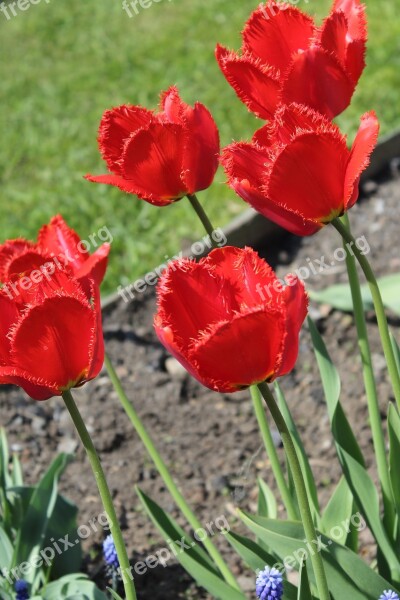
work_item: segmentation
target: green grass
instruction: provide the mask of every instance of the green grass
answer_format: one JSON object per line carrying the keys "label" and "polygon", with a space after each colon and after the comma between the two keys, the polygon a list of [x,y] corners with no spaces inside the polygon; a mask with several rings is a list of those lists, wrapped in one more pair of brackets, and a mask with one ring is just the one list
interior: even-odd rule
{"label": "green grass", "polygon": [[[113,251],[104,291],[110,292],[159,264],[166,255],[174,255],[187,240],[202,236],[203,231],[186,200],[164,209],[158,209],[109,187],[87,183],[82,177],[86,172],[101,173],[106,170],[97,150],[96,137],[99,119],[106,108],[126,102],[155,107],[160,90],[177,83],[186,102],[202,101],[210,108],[219,126],[223,145],[234,139],[248,138],[260,124],[237,99],[219,71],[213,55],[216,41],[237,49],[240,43],[239,30],[258,0],[162,0],[130,19],[123,10],[120,0],[44,0],[9,21],[0,13],[2,48],[0,97],[1,148],[0,161],[2,183],[0,240],[20,236],[34,238],[38,228],[56,212],[60,212],[84,239],[106,225],[114,237]],[[378,111],[384,133],[400,125],[399,97],[400,79],[400,0],[385,2],[367,0],[370,28],[368,64],[351,107],[339,120],[342,127],[353,136],[360,114],[372,108]],[[200,197],[215,223],[221,226],[246,207],[224,184],[224,175],[219,171],[215,184]],[[328,10],[329,2],[319,0],[299,1],[298,6],[323,16]]]}

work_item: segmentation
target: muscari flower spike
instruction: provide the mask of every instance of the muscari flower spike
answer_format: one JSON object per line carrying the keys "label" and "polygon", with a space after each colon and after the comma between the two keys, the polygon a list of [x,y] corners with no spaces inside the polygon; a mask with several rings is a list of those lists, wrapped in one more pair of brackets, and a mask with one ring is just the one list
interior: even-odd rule
{"label": "muscari flower spike", "polygon": [[29,600],[29,598],[28,583],[24,580],[17,580],[15,583],[14,588],[16,592],[16,600]]}
{"label": "muscari flower spike", "polygon": [[381,596],[380,596],[379,600],[400,600],[399,595],[395,592],[392,590],[385,590]]}
{"label": "muscari flower spike", "polygon": [[283,579],[280,571],[272,567],[266,566],[264,570],[259,572],[256,582],[256,591],[257,597],[261,600],[281,600],[283,593]]}
{"label": "muscari flower spike", "polygon": [[117,569],[119,566],[119,562],[113,538],[111,534],[106,537],[103,543],[103,551],[104,559],[108,566]]}

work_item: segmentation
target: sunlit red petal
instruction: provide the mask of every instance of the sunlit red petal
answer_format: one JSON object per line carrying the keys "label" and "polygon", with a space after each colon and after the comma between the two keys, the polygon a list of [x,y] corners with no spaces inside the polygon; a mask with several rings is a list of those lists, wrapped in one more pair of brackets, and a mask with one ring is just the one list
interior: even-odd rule
{"label": "sunlit red petal", "polygon": [[299,337],[299,333],[308,311],[308,298],[303,285],[296,277],[290,275],[286,277],[286,281],[291,283],[281,292],[286,309],[286,326],[285,324],[286,335],[282,360],[277,375],[280,376],[287,374],[292,370],[298,357]]}
{"label": "sunlit red petal", "polygon": [[10,365],[10,354],[11,346],[8,334],[12,326],[18,321],[19,315],[16,304],[14,302],[11,293],[11,298],[9,297],[7,292],[3,289],[0,293],[0,316],[1,314],[0,323],[0,365]]}
{"label": "sunlit red petal", "polygon": [[350,75],[353,81],[354,85],[356,85],[365,67],[365,56],[366,48],[364,39],[351,39],[349,32],[349,27],[347,19],[343,12],[333,12],[324,23],[321,35],[321,44],[327,51],[335,54],[345,69]]}
{"label": "sunlit red petal", "polygon": [[32,307],[26,312],[13,332],[11,342],[11,353],[12,363],[16,368],[23,369],[37,380],[41,378],[48,381],[57,382],[58,389],[62,390],[76,385],[87,378],[90,358],[89,351],[93,341],[95,322],[95,314],[92,308],[75,298],[65,296],[46,299],[41,305]]}
{"label": "sunlit red petal", "polygon": [[186,140],[183,157],[182,170],[182,178],[188,191],[192,193],[208,188],[211,184],[213,180],[219,164],[219,154],[220,146],[218,129],[210,113],[203,104],[197,103],[191,111],[185,111],[182,116],[182,122],[186,135]]}
{"label": "sunlit red petal", "polygon": [[318,45],[313,45],[311,48],[294,56],[293,63],[283,83],[281,97],[283,103],[289,103],[294,102],[306,105],[331,119],[342,112],[350,103],[354,90],[354,84],[350,76],[341,65],[338,59]]}
{"label": "sunlit red petal", "polygon": [[350,208],[357,200],[358,194],[355,194],[355,189],[358,184],[359,178],[361,174],[370,163],[370,157],[376,145],[379,133],[379,123],[375,113],[372,111],[362,116],[360,127],[354,141],[347,167],[344,187],[345,205],[346,209]]}
{"label": "sunlit red petal", "polygon": [[233,88],[240,99],[248,108],[252,112],[263,119],[268,119],[272,118],[277,105],[280,87],[279,77],[275,69],[269,66],[263,65],[260,60],[254,59],[251,55],[247,54],[240,56],[218,45],[216,51],[216,57],[219,64],[220,68],[228,82]]}
{"label": "sunlit red petal", "polygon": [[130,139],[125,146],[122,168],[124,177],[132,182],[138,195],[147,200],[163,201],[180,198],[187,193],[181,178],[185,137],[184,129],[180,126],[173,124],[152,123],[147,130],[141,131]]}
{"label": "sunlit red petal", "polygon": [[70,267],[75,271],[82,266],[88,258],[89,254],[84,245],[81,244],[81,240],[77,233],[71,228],[67,224],[61,216],[57,215],[51,219],[50,223],[46,225],[39,231],[38,238],[38,245],[44,253],[51,255],[65,257]]}
{"label": "sunlit red petal", "polygon": [[5,281],[9,276],[9,267],[10,263],[21,255],[29,251],[34,251],[35,245],[27,240],[21,239],[16,239],[14,240],[7,240],[4,244],[0,245],[0,282]]}
{"label": "sunlit red petal", "polygon": [[255,251],[248,247],[243,249],[226,245],[224,248],[216,249],[212,250],[204,262],[212,266],[216,275],[230,282],[232,287],[235,291],[236,299],[240,306],[242,313],[245,306],[250,308],[265,304],[265,297],[262,290],[272,289],[272,293],[269,297],[267,294],[267,302],[271,299],[274,292],[274,285],[277,280],[275,273],[265,260],[261,259]]}
{"label": "sunlit red petal", "polygon": [[125,105],[120,106],[106,111],[103,116],[100,124],[98,140],[101,153],[108,166],[109,170],[118,175],[122,175],[119,162],[121,158],[125,142],[129,138],[132,133],[136,132],[140,129],[145,128],[149,125],[153,117],[153,112],[139,106]]}
{"label": "sunlit red petal", "polygon": [[42,378],[38,378],[34,377],[24,369],[6,366],[0,366],[0,385],[6,384],[11,385],[15,385],[21,387],[29,396],[35,400],[46,400],[52,397],[62,395],[56,383],[46,381]]}
{"label": "sunlit red petal", "polygon": [[110,244],[106,243],[99,248],[84,262],[80,268],[75,271],[75,276],[79,279],[86,277],[93,279],[96,285],[100,286],[104,278],[108,263],[108,256],[111,249]]}
{"label": "sunlit red petal", "polygon": [[206,328],[212,323],[227,319],[235,311],[239,310],[239,305],[235,297],[235,290],[230,288],[228,283],[215,275],[208,261],[202,260],[197,264],[188,260],[183,260],[170,265],[168,270],[164,272],[157,287],[158,297],[158,313],[161,318],[163,328],[172,327],[174,339],[178,340],[182,350],[187,347],[191,339],[197,337],[199,332]]}
{"label": "sunlit red petal", "polygon": [[319,223],[323,223],[342,213],[344,209],[343,186],[349,154],[344,138],[338,133],[332,132],[323,133],[311,133],[301,134],[295,139],[280,153],[275,162],[266,187],[266,195],[274,204],[295,212],[299,212],[306,219]]}
{"label": "sunlit red petal", "polygon": [[366,41],[367,37],[367,28],[365,4],[361,3],[360,0],[335,0],[333,8],[333,11],[343,11],[346,17],[348,24],[348,31],[350,39],[361,39]]}
{"label": "sunlit red petal", "polygon": [[293,53],[308,48],[311,38],[315,32],[315,25],[313,19],[294,7],[283,6],[275,2],[270,2],[265,7],[261,7],[254,12],[246,24],[243,34],[243,51],[251,53],[262,60],[264,64],[273,66],[284,73],[290,65]]}
{"label": "sunlit red petal", "polygon": [[243,315],[237,315],[228,322],[214,326],[198,341],[194,342],[189,355],[191,360],[197,365],[200,379],[207,387],[225,392],[232,392],[249,385],[274,377],[276,365],[280,363],[284,333],[284,323],[282,315],[279,311],[267,310],[259,310]]}

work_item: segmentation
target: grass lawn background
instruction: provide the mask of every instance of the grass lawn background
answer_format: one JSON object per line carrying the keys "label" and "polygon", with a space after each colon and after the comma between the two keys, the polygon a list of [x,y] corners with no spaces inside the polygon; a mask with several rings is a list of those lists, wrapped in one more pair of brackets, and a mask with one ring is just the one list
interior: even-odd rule
{"label": "grass lawn background", "polygon": [[[178,85],[185,102],[201,101],[209,107],[220,129],[222,145],[232,140],[249,138],[262,123],[247,112],[221,74],[214,58],[216,41],[236,49],[241,45],[239,33],[249,14],[258,5],[256,0],[161,0],[132,18],[127,17],[120,0],[43,0],[8,21],[0,12],[1,58],[0,119],[1,140],[0,155],[1,188],[0,241],[19,236],[34,238],[39,227],[59,211],[84,239],[104,226],[108,227],[114,238],[113,251],[103,293],[110,293],[163,262],[164,257],[176,254],[185,242],[205,235],[186,200],[166,208],[158,209],[108,186],[92,184],[82,179],[84,173],[105,173],[106,168],[98,152],[96,138],[100,117],[106,108],[123,103],[142,104],[150,108],[157,105],[159,92],[174,84]],[[400,0],[385,1],[367,0],[369,23],[368,67],[363,75],[351,107],[337,121],[352,138],[357,128],[359,115],[375,108],[381,121],[383,135],[400,126]],[[224,174],[219,171],[213,187],[199,195],[216,226],[223,225],[247,206],[224,184]],[[300,0],[297,6],[321,17],[328,12],[330,3],[325,0]]]}

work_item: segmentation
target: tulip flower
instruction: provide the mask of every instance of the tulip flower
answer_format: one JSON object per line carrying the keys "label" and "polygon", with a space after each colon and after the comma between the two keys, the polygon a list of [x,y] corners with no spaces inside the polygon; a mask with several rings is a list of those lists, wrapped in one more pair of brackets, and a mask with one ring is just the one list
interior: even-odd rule
{"label": "tulip flower", "polygon": [[106,111],[101,121],[98,140],[101,154],[106,162],[111,174],[98,176],[86,175],[89,181],[113,185],[156,206],[164,206],[210,186],[214,178],[218,166],[219,144],[219,136],[217,127],[211,115],[204,105],[197,103],[192,107],[184,103],[179,96],[177,88],[173,87],[162,94],[160,112],[156,113],[140,106],[124,105]]}
{"label": "tulip flower", "polygon": [[27,306],[9,296],[0,288],[0,313],[2,317],[0,323],[0,384],[14,384],[23,388],[27,394],[37,401],[60,395],[71,388],[80,386],[97,376],[102,366],[104,358],[104,346],[102,332],[99,290],[93,281],[85,280],[83,286],[73,276],[64,272],[56,272],[50,280],[44,279],[32,288]]}
{"label": "tulip flower", "polygon": [[369,163],[370,156],[376,144],[380,125],[374,112],[367,113],[361,119],[361,124],[351,149],[347,148],[346,139],[337,126],[321,115],[304,106],[293,104],[279,108],[271,125],[265,126],[256,132],[251,143],[234,143],[224,149],[221,160],[228,178],[228,183],[240,197],[250,204],[254,209],[292,233],[302,236],[311,235],[354,205],[358,197],[360,175]]}
{"label": "tulip flower", "polygon": [[302,283],[292,275],[285,286],[278,280],[269,265],[250,248],[241,249],[228,246],[214,250],[205,258],[196,263],[188,259],[172,262],[163,274],[157,287],[158,311],[155,317],[155,330],[161,342],[174,357],[197,379],[207,387],[220,392],[234,392],[256,383],[272,380],[291,371],[297,358],[299,332],[307,312],[307,297]]}
{"label": "tulip flower", "polygon": [[19,296],[29,284],[24,285],[21,277],[30,277],[30,274],[35,273],[33,279],[49,278],[57,271],[61,271],[68,268],[78,280],[93,279],[96,285],[100,285],[104,277],[107,266],[110,245],[106,243],[102,244],[91,256],[88,251],[86,243],[81,240],[75,231],[68,226],[61,216],[57,215],[39,231],[37,244],[22,239],[10,240],[0,246],[0,281],[5,285],[5,290],[13,290],[14,295]]}
{"label": "tulip flower", "polygon": [[242,52],[238,54],[218,45],[216,51],[216,57],[222,72],[240,99],[249,109],[262,119],[271,119],[278,105],[294,102],[308,106],[332,119],[347,108],[365,65],[365,52],[367,35],[364,5],[358,0],[335,0],[330,14],[321,27],[317,27],[312,18],[289,4],[271,1],[261,5],[252,14],[246,24],[242,34],[243,39]]}

